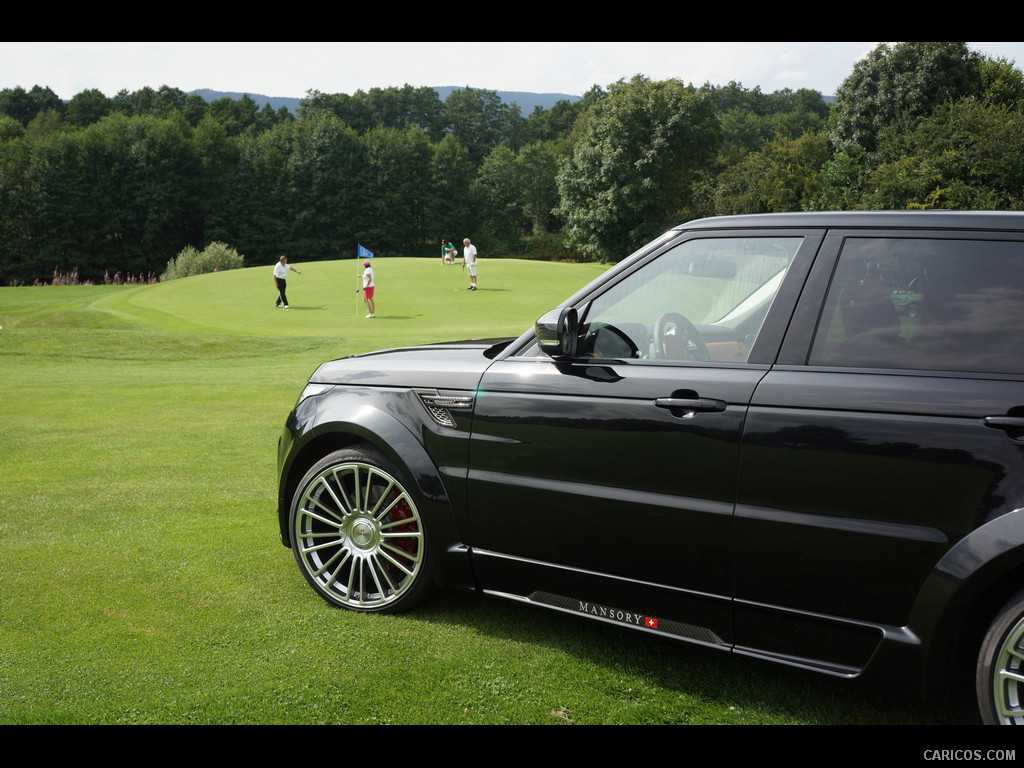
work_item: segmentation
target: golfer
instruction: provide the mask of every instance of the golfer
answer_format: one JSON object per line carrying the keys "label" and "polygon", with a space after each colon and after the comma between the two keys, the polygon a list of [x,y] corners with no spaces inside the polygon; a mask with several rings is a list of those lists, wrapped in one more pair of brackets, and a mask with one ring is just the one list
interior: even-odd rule
{"label": "golfer", "polygon": [[464,238],[464,249],[462,267],[468,271],[471,281],[468,290],[474,291],[477,290],[477,279],[476,275],[477,259],[477,251],[476,247],[472,245],[469,238]]}
{"label": "golfer", "polygon": [[450,264],[454,264],[455,258],[457,251],[452,243],[443,238],[441,240],[441,248],[442,254],[441,261],[442,265]]}
{"label": "golfer", "polygon": [[279,307],[283,307],[286,311],[289,309],[288,302],[286,295],[286,280],[289,270],[301,275],[301,272],[288,264],[286,255],[280,256],[279,262],[274,268],[274,279],[275,285],[278,291],[278,296],[274,306]]}
{"label": "golfer", "polygon": [[374,276],[370,260],[363,261],[364,271],[362,276],[363,286],[363,299],[368,311],[366,318],[375,318],[374,308],[375,310],[374,295]]}

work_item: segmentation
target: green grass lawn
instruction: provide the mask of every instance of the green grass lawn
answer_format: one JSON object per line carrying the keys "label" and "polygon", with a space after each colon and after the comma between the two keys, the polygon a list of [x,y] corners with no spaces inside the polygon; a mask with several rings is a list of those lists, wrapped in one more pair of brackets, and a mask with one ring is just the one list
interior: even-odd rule
{"label": "green grass lawn", "polygon": [[214,274],[147,287],[0,288],[0,445],[3,451],[0,498],[0,723],[487,723],[972,723],[972,711],[926,705],[823,678],[469,594],[436,592],[421,608],[402,616],[368,616],[332,609],[310,590],[276,535],[275,440],[307,375],[325,359],[368,349],[454,338],[518,335],[540,315],[601,272],[602,266],[510,261],[483,261],[475,294],[459,270],[430,260],[377,259],[378,317],[367,321],[356,304],[355,261],[295,265],[304,273],[289,279],[290,312],[275,309],[270,267]]}

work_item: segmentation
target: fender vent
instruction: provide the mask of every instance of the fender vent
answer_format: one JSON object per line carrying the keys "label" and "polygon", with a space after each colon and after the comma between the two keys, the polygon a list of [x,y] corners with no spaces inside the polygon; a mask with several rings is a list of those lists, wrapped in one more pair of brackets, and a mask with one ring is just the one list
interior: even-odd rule
{"label": "fender vent", "polygon": [[417,390],[416,393],[427,411],[435,422],[442,427],[453,428],[457,426],[449,410],[472,410],[474,399],[474,395],[452,394],[442,394],[435,390]]}

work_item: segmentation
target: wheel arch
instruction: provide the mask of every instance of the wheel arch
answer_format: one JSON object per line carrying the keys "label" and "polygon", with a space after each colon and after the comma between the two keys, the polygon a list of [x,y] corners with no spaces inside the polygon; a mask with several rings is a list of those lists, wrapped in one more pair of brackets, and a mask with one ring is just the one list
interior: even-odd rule
{"label": "wheel arch", "polygon": [[366,444],[387,457],[406,478],[420,508],[428,534],[427,543],[434,566],[435,581],[439,586],[473,588],[474,584],[467,552],[460,535],[452,505],[438,470],[420,441],[408,427],[393,416],[377,407],[361,404],[358,409],[358,421],[352,413],[330,408],[320,411],[315,421],[294,438],[290,461],[280,479],[278,513],[281,538],[285,546],[291,547],[288,519],[292,500],[301,480],[308,470],[321,459],[337,450]]}
{"label": "wheel arch", "polygon": [[923,694],[930,699],[942,694],[973,691],[974,671],[982,641],[991,622],[1009,599],[1024,587],[1024,509],[1016,509],[982,526],[963,538],[940,560],[922,588],[911,615],[910,627],[918,635],[929,639],[924,657]]}

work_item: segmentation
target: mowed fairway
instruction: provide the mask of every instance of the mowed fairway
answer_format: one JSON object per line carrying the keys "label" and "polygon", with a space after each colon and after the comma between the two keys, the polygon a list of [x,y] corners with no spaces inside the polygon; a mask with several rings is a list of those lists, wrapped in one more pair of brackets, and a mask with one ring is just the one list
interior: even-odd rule
{"label": "mowed fairway", "polygon": [[376,348],[448,339],[515,335],[603,270],[602,266],[484,260],[475,294],[458,267],[442,267],[433,259],[376,259],[378,318],[366,321],[357,305],[355,262],[295,264],[303,274],[289,276],[290,312],[276,310],[269,266],[138,287],[0,288],[0,447],[0,724],[39,723],[922,723],[971,722],[972,711],[933,707],[823,678],[468,594],[436,592],[421,608],[402,616],[366,616],[333,609],[313,595],[277,536],[275,510],[275,445],[287,413],[308,375],[324,359]]}

